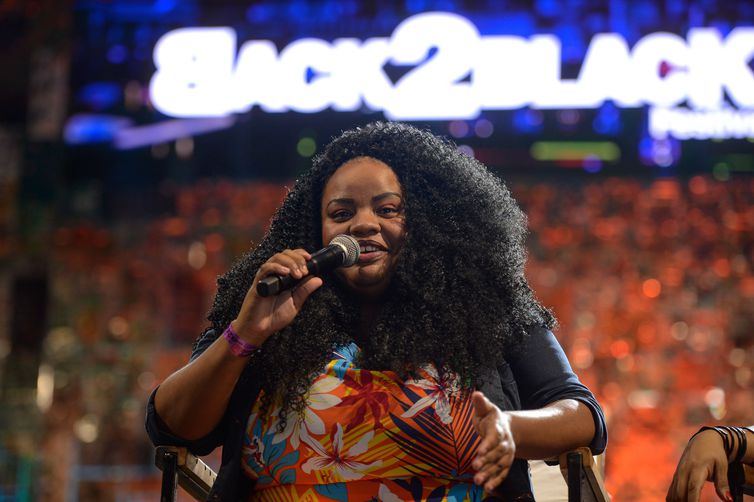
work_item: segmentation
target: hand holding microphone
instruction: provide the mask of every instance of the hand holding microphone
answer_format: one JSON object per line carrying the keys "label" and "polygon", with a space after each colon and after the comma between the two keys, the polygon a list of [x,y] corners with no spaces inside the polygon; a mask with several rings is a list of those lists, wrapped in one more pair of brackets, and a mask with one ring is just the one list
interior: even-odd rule
{"label": "hand holding microphone", "polygon": [[[344,234],[340,234],[333,238],[328,246],[312,254],[310,259],[306,261],[306,267],[310,275],[318,275],[338,267],[349,267],[357,262],[360,254],[359,243],[352,237]],[[281,275],[273,274],[259,280],[257,284],[257,293],[263,297],[273,296],[296,285],[301,280],[289,275]]]}
{"label": "hand holding microphone", "polygon": [[[302,249],[286,249],[274,255],[259,268],[252,286],[247,293],[237,317],[232,324],[239,337],[248,343],[261,346],[269,336],[290,324],[298,313],[309,296],[321,285],[323,281],[316,275],[341,266],[351,266],[358,261],[360,250],[358,242],[352,237],[342,234],[335,237],[327,247],[311,254]],[[293,286],[297,286],[294,290],[290,290]]]}

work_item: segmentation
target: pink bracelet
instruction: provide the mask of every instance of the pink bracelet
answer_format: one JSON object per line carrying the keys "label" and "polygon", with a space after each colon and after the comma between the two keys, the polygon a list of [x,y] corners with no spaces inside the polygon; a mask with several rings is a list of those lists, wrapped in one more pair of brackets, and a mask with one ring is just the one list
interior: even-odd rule
{"label": "pink bracelet", "polygon": [[241,357],[245,357],[250,355],[259,349],[259,347],[242,340],[233,329],[231,324],[229,324],[222,336],[227,340],[231,353],[236,356]]}

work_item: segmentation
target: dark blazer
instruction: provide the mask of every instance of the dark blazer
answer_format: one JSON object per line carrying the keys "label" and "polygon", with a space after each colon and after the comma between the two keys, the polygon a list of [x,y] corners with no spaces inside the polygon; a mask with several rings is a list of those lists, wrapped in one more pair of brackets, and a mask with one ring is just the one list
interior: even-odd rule
{"label": "dark blazer", "polygon": [[[572,370],[563,350],[552,333],[544,328],[538,328],[531,331],[515,354],[503,361],[496,371],[491,369],[484,377],[480,390],[502,410],[537,409],[560,399],[575,399],[585,404],[592,412],[596,432],[590,447],[594,454],[602,453],[607,443],[607,430],[603,412],[590,390],[580,382]],[[219,445],[230,445],[223,448],[221,466],[208,501],[245,501],[253,487],[253,481],[241,472],[241,447],[250,410],[260,390],[255,366],[250,363],[242,373],[231,396],[225,415],[216,428],[203,438],[190,442],[169,433],[155,411],[153,390],[147,405],[146,424],[147,433],[154,444],[184,446],[198,456],[207,455]],[[497,491],[506,500],[533,500],[527,461],[516,458],[508,476]],[[199,356],[219,335],[212,329],[207,329],[194,346],[190,360]]]}

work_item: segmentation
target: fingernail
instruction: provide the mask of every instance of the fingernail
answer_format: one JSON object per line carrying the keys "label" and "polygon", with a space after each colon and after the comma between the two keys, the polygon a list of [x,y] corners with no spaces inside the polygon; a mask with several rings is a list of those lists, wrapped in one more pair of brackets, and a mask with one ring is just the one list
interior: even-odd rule
{"label": "fingernail", "polygon": [[731,493],[728,489],[727,491],[726,489],[725,494],[726,501],[731,502],[733,502],[733,498]]}

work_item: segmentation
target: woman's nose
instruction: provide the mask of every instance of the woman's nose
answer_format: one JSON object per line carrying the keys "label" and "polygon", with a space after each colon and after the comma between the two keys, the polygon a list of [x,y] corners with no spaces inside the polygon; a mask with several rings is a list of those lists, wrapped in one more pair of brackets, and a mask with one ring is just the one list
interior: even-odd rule
{"label": "woman's nose", "polygon": [[379,231],[379,223],[374,215],[364,214],[357,214],[352,220],[352,222],[350,230],[353,235],[370,235]]}

